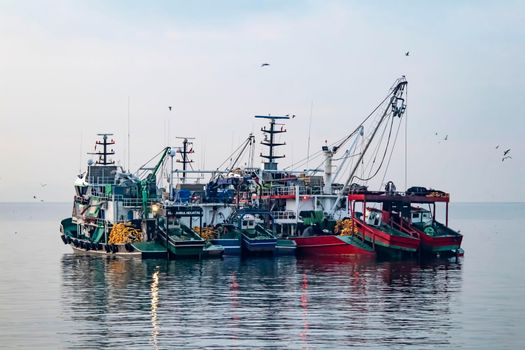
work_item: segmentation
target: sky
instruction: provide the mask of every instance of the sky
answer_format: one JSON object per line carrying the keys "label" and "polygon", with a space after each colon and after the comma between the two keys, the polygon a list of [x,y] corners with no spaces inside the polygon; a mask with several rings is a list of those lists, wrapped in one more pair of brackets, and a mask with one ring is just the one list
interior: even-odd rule
{"label": "sky", "polygon": [[[87,162],[98,132],[114,133],[117,162],[134,170],[168,144],[176,147],[181,141],[176,136],[194,137],[195,163],[197,167],[216,168],[252,131],[260,142],[262,122],[253,115],[297,115],[287,122],[286,144],[280,152],[287,155],[280,163],[283,167],[306,156],[309,131],[312,152],[352,131],[381,100],[397,78],[405,75],[408,82],[407,121],[407,186],[425,186],[450,192],[452,201],[525,201],[525,175],[525,110],[523,98],[525,90],[525,2],[521,1],[212,1],[0,1],[0,202],[66,202],[72,200],[74,179]],[[401,189],[405,188],[404,144],[398,144],[387,176]],[[511,158],[501,162],[503,150],[510,148]]]}

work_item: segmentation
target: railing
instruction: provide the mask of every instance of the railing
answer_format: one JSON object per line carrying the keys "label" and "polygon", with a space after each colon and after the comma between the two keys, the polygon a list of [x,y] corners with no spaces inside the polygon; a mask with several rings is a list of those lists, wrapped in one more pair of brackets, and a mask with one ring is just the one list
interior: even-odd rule
{"label": "railing", "polygon": [[[270,188],[263,188],[261,192],[261,196],[288,196],[296,194],[296,186],[275,186]],[[299,186],[299,195],[319,195],[323,194],[323,188],[320,186]]]}
{"label": "railing", "polygon": [[[128,198],[121,195],[114,195],[116,196],[101,194],[99,195],[93,195],[92,198],[96,198],[100,201],[109,201],[122,202],[124,207],[140,207],[144,204],[141,198]],[[152,199],[150,198],[145,202],[149,205],[158,202],[158,199]]]}
{"label": "railing", "polygon": [[93,184],[113,184],[115,180],[115,176],[101,176],[93,177],[95,176],[92,176],[88,177],[88,183]]}
{"label": "railing", "polygon": [[296,213],[293,211],[274,211],[276,212],[272,212],[272,215],[275,220],[296,220],[297,218]]}

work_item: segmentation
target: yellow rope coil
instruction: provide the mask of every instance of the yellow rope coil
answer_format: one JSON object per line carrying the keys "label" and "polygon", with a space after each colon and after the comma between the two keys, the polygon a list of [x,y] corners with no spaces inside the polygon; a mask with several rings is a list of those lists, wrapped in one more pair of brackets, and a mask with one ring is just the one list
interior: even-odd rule
{"label": "yellow rope coil", "polygon": [[137,229],[130,225],[122,223],[117,223],[119,224],[114,225],[110,233],[108,244],[122,244],[136,242],[141,242],[143,239],[142,231]]}
{"label": "yellow rope coil", "polygon": [[343,220],[338,220],[336,223],[334,230],[335,233],[342,236],[355,234],[359,233],[358,232],[357,224],[353,223],[352,219],[345,219]]}
{"label": "yellow rope coil", "polygon": [[200,227],[197,226],[193,228],[195,232],[197,232],[203,239],[208,240],[213,239],[215,236],[215,230],[211,227],[203,227],[202,231],[201,233]]}

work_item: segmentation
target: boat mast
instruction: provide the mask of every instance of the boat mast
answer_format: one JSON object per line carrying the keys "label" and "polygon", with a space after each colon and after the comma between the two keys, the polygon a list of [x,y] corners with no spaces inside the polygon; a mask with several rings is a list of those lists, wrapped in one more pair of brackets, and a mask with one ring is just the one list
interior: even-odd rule
{"label": "boat mast", "polygon": [[182,175],[182,184],[185,184],[186,180],[186,176],[187,166],[192,163],[193,163],[193,160],[190,160],[188,155],[194,153],[193,147],[193,142],[189,141],[195,139],[191,137],[178,137],[176,138],[183,139],[183,145],[181,149],[179,146],[179,153],[181,154],[182,158],[181,160],[177,160],[178,163],[182,163],[183,168]]}
{"label": "boat mast", "polygon": [[[283,124],[276,123],[276,120],[285,120],[291,118],[288,116],[267,116],[254,116],[257,118],[270,119],[270,128],[268,129],[265,127],[261,128],[261,130],[265,135],[265,137],[261,144],[269,147],[268,154],[264,155],[261,152],[260,156],[268,160],[267,162],[264,162],[264,170],[277,170],[277,163],[274,161],[277,159],[284,158],[286,155],[276,155],[274,148],[276,147],[285,145],[287,143],[278,143],[275,139],[275,135],[286,132],[286,130],[282,126]],[[276,125],[281,125],[280,130],[275,129]]]}
{"label": "boat mast", "polygon": [[114,149],[108,150],[108,146],[116,144],[114,143],[116,142],[112,139],[108,141],[108,137],[114,135],[110,133],[102,133],[97,135],[102,137],[102,141],[96,141],[96,145],[101,145],[102,145],[102,151],[92,152],[87,153],[93,155],[98,155],[98,159],[96,162],[97,165],[111,165],[115,163],[115,161],[109,160],[108,157],[115,154]]}

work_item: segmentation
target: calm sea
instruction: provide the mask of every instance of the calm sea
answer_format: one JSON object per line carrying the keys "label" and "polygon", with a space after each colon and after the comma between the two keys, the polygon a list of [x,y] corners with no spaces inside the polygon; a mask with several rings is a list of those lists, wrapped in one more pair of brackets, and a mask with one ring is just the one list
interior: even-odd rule
{"label": "calm sea", "polygon": [[404,349],[525,349],[525,266],[523,250],[525,246],[525,204],[451,204],[450,225],[464,233],[465,257],[457,260],[386,262],[341,260],[296,259],[292,257],[195,261],[175,261],[105,258],[74,255],[59,239],[59,221],[70,214],[70,204],[0,204],[0,349],[154,349],[207,348],[216,349],[255,348],[334,349],[347,348]]}

